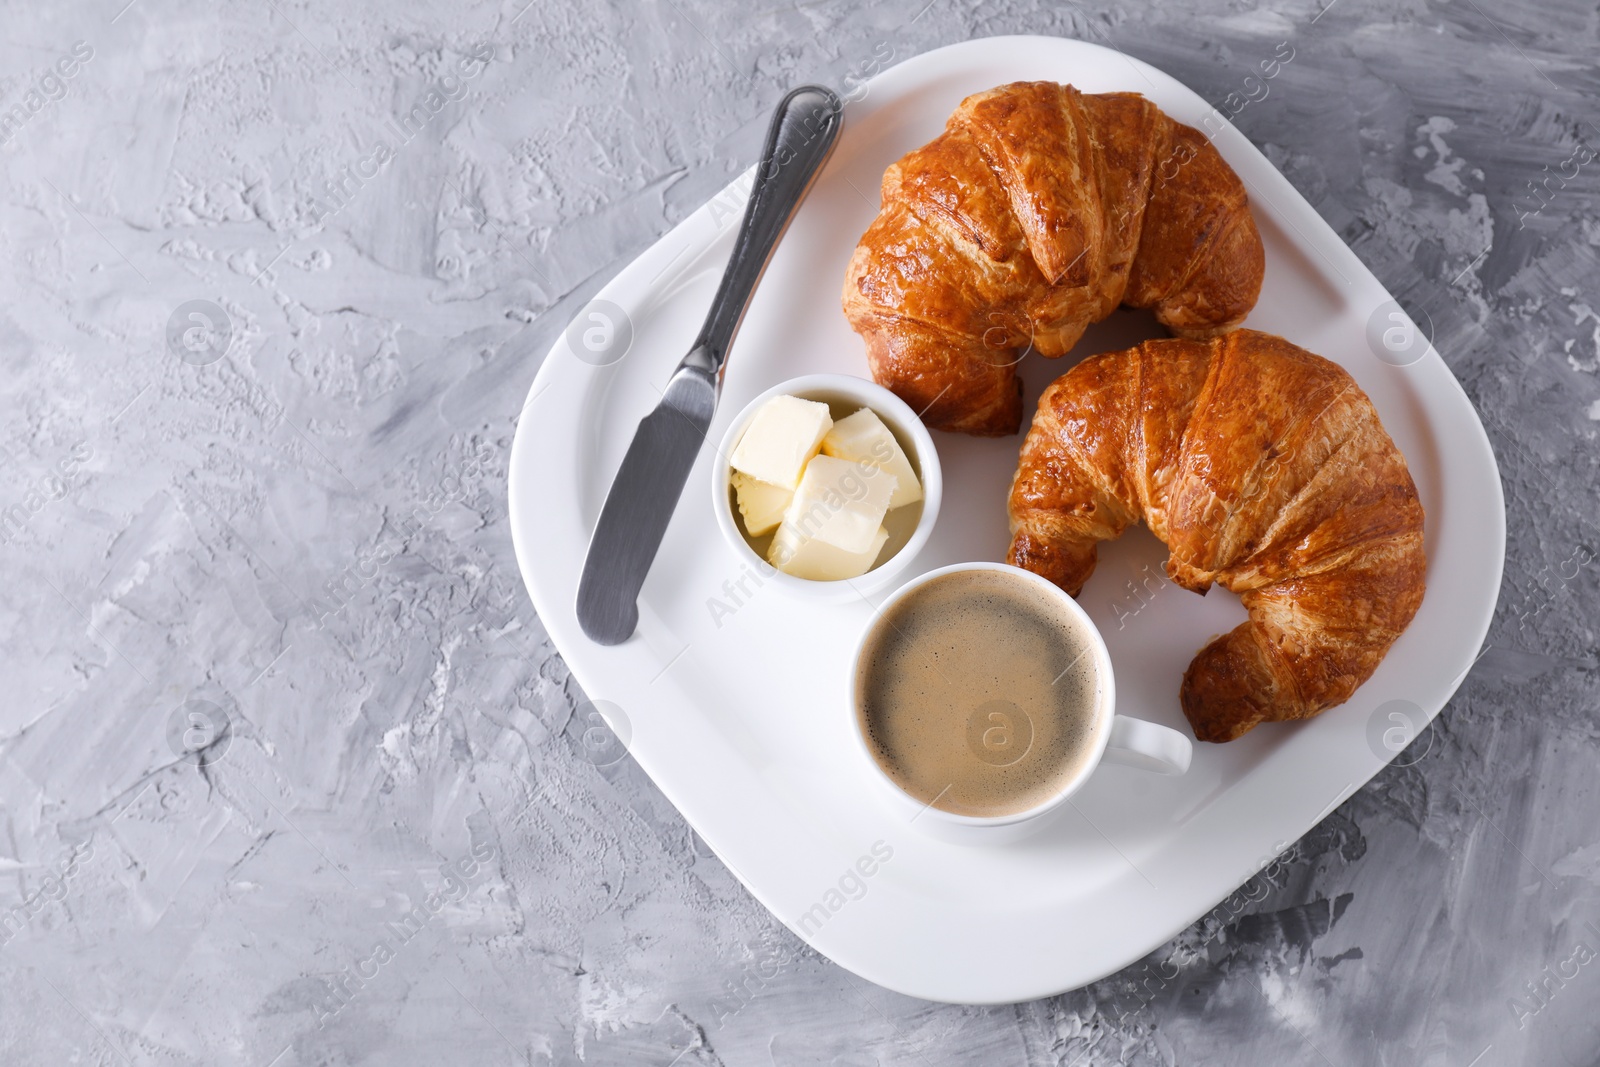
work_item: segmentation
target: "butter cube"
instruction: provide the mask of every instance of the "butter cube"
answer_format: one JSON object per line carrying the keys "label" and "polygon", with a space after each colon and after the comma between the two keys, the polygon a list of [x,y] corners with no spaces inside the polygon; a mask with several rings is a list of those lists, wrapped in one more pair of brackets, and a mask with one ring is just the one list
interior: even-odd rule
{"label": "butter cube", "polygon": [[827,456],[879,466],[897,479],[896,491],[888,503],[891,510],[923,499],[922,488],[907,457],[892,433],[871,408],[863,408],[834,424],[823,440],[821,450]]}
{"label": "butter cube", "polygon": [[736,470],[773,485],[791,489],[798,485],[807,462],[818,453],[822,440],[833,425],[827,404],[781,394],[770,399],[758,409],[729,458],[730,465]]}
{"label": "butter cube", "polygon": [[769,562],[784,573],[811,580],[832,581],[860,576],[870,570],[888,538],[888,531],[880,527],[862,552],[849,552],[817,539],[805,539],[787,524],[779,526],[768,554]]}
{"label": "butter cube", "polygon": [[734,471],[731,476],[738,508],[748,534],[753,537],[759,537],[773,530],[779,525],[794,494],[792,490],[758,480],[740,471]]}
{"label": "butter cube", "polygon": [[848,553],[860,553],[867,550],[881,526],[896,486],[896,479],[882,468],[819,455],[809,461],[785,513],[783,523],[799,539],[820,541]]}

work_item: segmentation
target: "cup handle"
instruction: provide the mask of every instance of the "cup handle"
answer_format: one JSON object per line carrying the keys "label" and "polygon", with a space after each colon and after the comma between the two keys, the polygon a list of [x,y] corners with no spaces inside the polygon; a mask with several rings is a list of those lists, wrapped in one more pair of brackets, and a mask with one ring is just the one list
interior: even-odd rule
{"label": "cup handle", "polygon": [[1190,740],[1180,732],[1154,723],[1118,714],[1113,717],[1110,735],[1102,762],[1125,765],[1169,775],[1182,775],[1189,769],[1193,749]]}

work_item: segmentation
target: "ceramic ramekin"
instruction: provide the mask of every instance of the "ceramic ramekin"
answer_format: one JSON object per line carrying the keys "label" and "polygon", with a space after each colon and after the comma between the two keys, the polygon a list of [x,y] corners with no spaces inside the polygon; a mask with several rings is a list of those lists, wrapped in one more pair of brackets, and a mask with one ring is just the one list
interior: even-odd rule
{"label": "ceramic ramekin", "polygon": [[[892,392],[868,380],[847,375],[815,374],[784,381],[754,398],[734,418],[720,442],[712,466],[711,493],[716,522],[731,551],[777,587],[794,596],[835,601],[851,599],[883,589],[910,564],[924,546],[937,519],[942,495],[942,480],[939,459],[931,436],[914,411]],[[922,513],[907,543],[862,576],[825,582],[781,573],[757,553],[743,534],[731,491],[731,469],[728,458],[756,412],[769,398],[785,394],[807,399],[872,409],[899,441],[921,480],[923,490]]]}

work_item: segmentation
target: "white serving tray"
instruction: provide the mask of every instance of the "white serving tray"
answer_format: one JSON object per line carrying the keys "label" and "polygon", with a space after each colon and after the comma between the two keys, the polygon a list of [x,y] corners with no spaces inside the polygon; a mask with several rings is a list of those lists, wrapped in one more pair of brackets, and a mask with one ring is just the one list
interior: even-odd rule
{"label": "white serving tray", "polygon": [[[616,648],[590,643],[575,621],[575,591],[590,532],[631,436],[697,332],[727,258],[750,173],[665,235],[598,294],[627,312],[634,334],[625,356],[601,367],[579,358],[563,338],[543,361],[518,426],[510,467],[510,518],[518,559],[540,618],[589,697],[621,708],[632,756],[755,896],[816,949],[857,974],[898,992],[939,1001],[1004,1004],[1077,988],[1139,959],[1201,916],[1325,816],[1392,758],[1398,710],[1417,729],[1442,708],[1477,657],[1495,605],[1504,558],[1504,508],[1496,462],[1479,419],[1451,372],[1433,349],[1406,367],[1376,357],[1368,323],[1384,325],[1391,296],[1266,158],[1229,125],[1214,142],[1247,184],[1266,248],[1266,284],[1248,326],[1280,334],[1347,367],[1371,398],[1408,461],[1427,513],[1428,591],[1419,614],[1372,679],[1348,703],[1304,724],[1263,726],[1230,745],[1199,745],[1187,776],[1166,778],[1105,766],[1052,825],[1024,843],[978,849],[936,842],[888,808],[852,755],[845,675],[853,643],[873,612],[867,602],[819,606],[745,580],[746,596],[728,592],[745,572],[716,532],[706,485],[713,448],[702,451],[642,594],[637,635]],[[839,310],[847,257],[878,208],[878,183],[887,164],[937,135],[963,96],[1014,80],[1067,81],[1088,92],[1135,90],[1194,127],[1219,129],[1207,102],[1159,70],[1114,51],[1067,39],[1007,37],[972,41],[922,55],[877,76],[849,106],[839,146],[774,255],[733,348],[711,442],[749,398],[781,380],[809,372],[867,373],[862,345]],[[1188,731],[1177,702],[1181,673],[1204,641],[1245,618],[1236,598],[1220,589],[1203,598],[1159,581],[1165,549],[1142,528],[1102,548],[1100,566],[1080,600],[1108,638],[1123,711]],[[958,560],[1003,558],[1008,543],[1005,500],[1021,437],[985,440],[935,433],[945,475],[945,504],[931,540],[905,577]],[[1147,315],[1119,310],[1060,361],[1024,360],[1029,414],[1045,384],[1084,356],[1161,333]]]}

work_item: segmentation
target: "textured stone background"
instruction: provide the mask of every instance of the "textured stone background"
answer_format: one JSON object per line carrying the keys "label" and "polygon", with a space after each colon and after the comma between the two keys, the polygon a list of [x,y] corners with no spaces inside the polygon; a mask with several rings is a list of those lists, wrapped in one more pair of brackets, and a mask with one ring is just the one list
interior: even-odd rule
{"label": "textured stone background", "polygon": [[[669,0],[617,3],[95,0],[5,7],[0,105],[21,117],[0,151],[0,315],[4,694],[0,723],[0,1060],[7,1064],[1065,1064],[1596,1065],[1600,1056],[1600,813],[1595,622],[1600,318],[1592,306],[1600,217],[1597,11],[1592,3],[1501,0],[1219,3],[901,0],[780,4]],[[1490,648],[1438,723],[1392,767],[1317,827],[1239,916],[1217,915],[1118,977],[1048,1001],[987,1010],[931,1005],[875,989],[807,950],[745,893],[629,760],[597,769],[579,744],[578,693],[521,589],[505,518],[505,455],[528,384],[561,327],[618,268],[754,160],[768,111],[784,89],[977,36],[1058,34],[1104,42],[1159,65],[1218,103],[1284,40],[1296,58],[1236,120],[1435,336],[1496,441],[1509,508],[1509,559]],[[220,306],[233,333],[220,359],[184,362],[166,342],[169,320],[191,299]],[[390,123],[464,68],[438,113],[404,144]],[[438,911],[403,937],[392,924],[431,898]]]}

